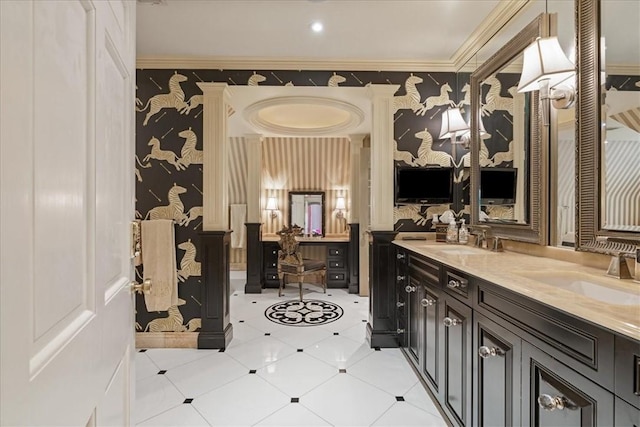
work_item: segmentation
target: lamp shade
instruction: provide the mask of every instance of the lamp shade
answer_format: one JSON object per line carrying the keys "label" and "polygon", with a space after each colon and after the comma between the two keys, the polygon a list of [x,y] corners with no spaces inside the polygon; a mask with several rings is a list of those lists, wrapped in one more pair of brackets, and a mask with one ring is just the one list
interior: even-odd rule
{"label": "lamp shade", "polygon": [[536,40],[524,50],[523,68],[520,81],[518,87],[518,92],[527,92],[540,89],[539,81],[547,80],[549,88],[553,87],[575,74],[575,66],[567,57],[563,51],[556,36],[547,38],[539,38]]}
{"label": "lamp shade", "polygon": [[336,202],[336,209],[339,210],[345,210],[346,208],[346,202],[344,197],[337,197]]}
{"label": "lamp shade", "polygon": [[277,203],[277,201],[275,197],[269,197],[267,200],[266,210],[275,211],[273,210],[278,210]]}
{"label": "lamp shade", "polygon": [[469,130],[469,127],[462,117],[459,108],[453,108],[447,110],[442,114],[441,131],[439,137],[441,139],[454,138],[468,130]]}

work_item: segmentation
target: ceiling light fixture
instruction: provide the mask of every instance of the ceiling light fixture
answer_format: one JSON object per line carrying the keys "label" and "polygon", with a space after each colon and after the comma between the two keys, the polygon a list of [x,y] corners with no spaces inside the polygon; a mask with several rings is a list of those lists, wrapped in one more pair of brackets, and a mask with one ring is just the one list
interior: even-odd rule
{"label": "ceiling light fixture", "polygon": [[323,24],[319,21],[314,21],[311,25],[312,32],[319,33],[323,31]]}

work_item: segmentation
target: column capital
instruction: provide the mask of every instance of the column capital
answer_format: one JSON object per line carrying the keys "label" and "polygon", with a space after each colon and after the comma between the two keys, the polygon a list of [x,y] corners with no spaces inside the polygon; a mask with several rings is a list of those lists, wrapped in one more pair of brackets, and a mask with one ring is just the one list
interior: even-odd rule
{"label": "column capital", "polygon": [[221,93],[226,96],[230,96],[230,93],[228,89],[228,84],[224,82],[196,82],[197,86],[205,93],[205,92],[213,94],[217,93]]}
{"label": "column capital", "polygon": [[362,148],[364,144],[364,139],[370,134],[349,134],[348,136],[349,138],[352,150],[355,148]]}
{"label": "column capital", "polygon": [[400,87],[400,85],[388,84],[372,84],[368,86],[368,94],[372,100],[373,99],[379,97],[392,97],[397,91]]}

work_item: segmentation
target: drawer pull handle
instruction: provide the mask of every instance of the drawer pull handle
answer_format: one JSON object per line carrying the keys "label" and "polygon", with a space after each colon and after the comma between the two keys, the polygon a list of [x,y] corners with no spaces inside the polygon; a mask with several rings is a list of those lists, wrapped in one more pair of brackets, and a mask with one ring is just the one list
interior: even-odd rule
{"label": "drawer pull handle", "polygon": [[397,308],[400,308],[404,306],[406,304],[402,302],[397,302],[396,305]]}
{"label": "drawer pull handle", "polygon": [[396,279],[397,279],[398,282],[400,282],[405,280],[405,276],[403,275],[398,275]]}
{"label": "drawer pull handle", "polygon": [[405,258],[405,254],[399,253],[397,255],[397,259],[399,259],[400,260]]}
{"label": "drawer pull handle", "polygon": [[416,287],[414,286],[408,285],[405,287],[405,291],[408,293],[414,292],[416,291]]}
{"label": "drawer pull handle", "polygon": [[397,334],[402,334],[406,331],[404,329],[397,329]]}
{"label": "drawer pull handle", "polygon": [[573,409],[574,407],[565,397],[561,396],[557,396],[553,397],[547,394],[543,394],[538,397],[537,401],[540,408],[548,411],[552,411],[556,409],[561,410],[566,409]]}
{"label": "drawer pull handle", "polygon": [[426,307],[433,306],[434,302],[436,302],[432,299],[430,299],[424,298],[426,299],[422,299],[420,302],[423,307]]}
{"label": "drawer pull handle", "polygon": [[454,318],[446,317],[443,320],[443,322],[444,326],[449,327],[458,325],[462,323],[460,320]]}
{"label": "drawer pull handle", "polygon": [[450,279],[447,285],[449,288],[453,289],[462,287],[462,283],[460,281],[454,280],[452,279],[451,281]]}
{"label": "drawer pull handle", "polygon": [[503,356],[505,353],[502,349],[494,347],[481,346],[478,350],[478,355],[481,357],[485,359],[495,356]]}

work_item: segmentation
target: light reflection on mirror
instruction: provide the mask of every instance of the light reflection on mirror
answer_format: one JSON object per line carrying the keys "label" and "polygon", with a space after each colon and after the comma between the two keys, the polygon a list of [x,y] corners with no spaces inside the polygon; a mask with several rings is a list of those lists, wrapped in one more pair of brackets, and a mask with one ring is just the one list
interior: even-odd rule
{"label": "light reflection on mirror", "polygon": [[289,225],[299,225],[303,229],[302,232],[305,237],[315,237],[324,236],[324,200],[325,196],[324,192],[292,192],[289,192]]}

